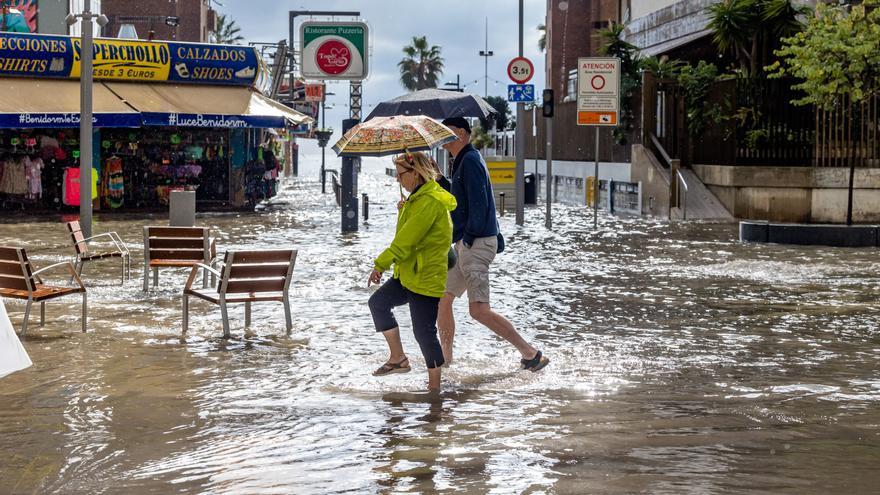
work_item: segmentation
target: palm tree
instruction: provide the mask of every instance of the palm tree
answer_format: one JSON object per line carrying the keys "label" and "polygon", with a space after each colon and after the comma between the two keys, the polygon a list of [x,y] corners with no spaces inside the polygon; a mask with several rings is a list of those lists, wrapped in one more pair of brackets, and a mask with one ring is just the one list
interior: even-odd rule
{"label": "palm tree", "polygon": [[709,18],[708,28],[713,31],[713,40],[721,52],[728,52],[739,62],[741,72],[747,71],[753,77],[757,77],[761,69],[772,61],[774,49],[779,47],[781,38],[791,36],[803,29],[803,17],[812,12],[809,7],[796,5],[793,0],[723,0],[706,8]]}
{"label": "palm tree", "polygon": [[211,39],[213,43],[222,44],[237,44],[245,39],[239,34],[240,30],[233,19],[227,22],[227,15],[219,15],[217,18],[217,23],[216,30],[211,35]]}
{"label": "palm tree", "polygon": [[545,24],[539,24],[536,29],[541,32],[538,42],[539,51],[544,52],[546,49],[546,28]]}
{"label": "palm tree", "polygon": [[411,91],[429,88],[436,88],[444,67],[444,62],[440,55],[441,49],[437,44],[429,46],[425,36],[420,37],[413,37],[411,44],[402,48],[405,56],[398,64],[401,76],[400,81],[405,88]]}

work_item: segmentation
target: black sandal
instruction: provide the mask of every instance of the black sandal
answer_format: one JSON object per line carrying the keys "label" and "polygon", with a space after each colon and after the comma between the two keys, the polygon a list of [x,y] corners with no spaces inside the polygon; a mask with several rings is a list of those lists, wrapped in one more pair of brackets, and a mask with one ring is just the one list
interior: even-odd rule
{"label": "black sandal", "polygon": [[404,358],[404,359],[397,363],[393,363],[387,362],[375,370],[372,374],[374,376],[382,376],[390,374],[399,373],[405,373],[411,371],[411,368],[408,364],[404,366],[404,363],[408,363],[408,358]]}
{"label": "black sandal", "polygon": [[543,356],[541,351],[537,351],[535,357],[531,359],[521,359],[522,369],[531,371],[532,372],[536,372],[544,368],[549,363],[549,359],[547,357]]}

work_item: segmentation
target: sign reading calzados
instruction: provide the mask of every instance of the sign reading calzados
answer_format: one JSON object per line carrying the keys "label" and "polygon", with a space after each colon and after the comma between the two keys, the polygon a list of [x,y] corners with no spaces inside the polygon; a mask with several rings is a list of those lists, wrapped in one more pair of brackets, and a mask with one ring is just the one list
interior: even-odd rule
{"label": "sign reading calzados", "polygon": [[[172,42],[107,39],[94,39],[93,75],[96,79],[140,81],[165,81],[187,83],[264,86],[267,75],[264,64],[253,47]],[[0,33],[0,76],[78,78],[81,70],[81,39],[75,37],[11,33]]]}
{"label": "sign reading calzados", "polygon": [[361,22],[303,22],[300,31],[303,44],[302,53],[302,76],[307,79],[330,80],[364,80],[368,74],[368,29],[366,24]]}

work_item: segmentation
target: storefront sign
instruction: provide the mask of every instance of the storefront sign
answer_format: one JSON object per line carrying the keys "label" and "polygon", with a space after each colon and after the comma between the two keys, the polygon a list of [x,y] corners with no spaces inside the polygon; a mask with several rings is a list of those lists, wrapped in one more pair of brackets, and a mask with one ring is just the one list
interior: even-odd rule
{"label": "storefront sign", "polygon": [[[94,39],[94,75],[95,79],[131,81],[162,81],[182,83],[235,85],[248,86],[253,85],[262,86],[267,80],[265,66],[253,47],[170,42],[109,39]],[[79,78],[81,69],[81,39],[75,37],[10,33],[0,33],[0,75],[23,77],[42,77]]]}
{"label": "storefront sign", "polygon": [[308,79],[329,80],[364,80],[368,74],[368,26],[361,22],[303,22],[300,31],[303,44],[302,53],[302,76]]}
{"label": "storefront sign", "polygon": [[324,89],[325,89],[324,84],[316,83],[310,83],[305,85],[305,102],[323,102],[325,97]]}
{"label": "storefront sign", "polygon": [[[0,115],[0,128],[69,128],[78,127],[81,119],[78,113],[6,113]],[[142,124],[140,114],[132,112],[116,114],[94,113],[92,119],[94,127],[138,127]]]}
{"label": "storefront sign", "polygon": [[151,126],[219,128],[241,129],[246,128],[284,128],[287,124],[285,117],[265,116],[234,115],[191,114],[171,113],[161,113],[145,112],[141,114],[144,125]]}

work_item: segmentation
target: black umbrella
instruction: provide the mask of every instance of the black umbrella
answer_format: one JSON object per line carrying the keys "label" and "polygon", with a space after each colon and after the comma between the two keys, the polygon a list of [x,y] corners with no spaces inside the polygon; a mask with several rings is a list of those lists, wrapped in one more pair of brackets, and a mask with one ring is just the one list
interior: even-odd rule
{"label": "black umbrella", "polygon": [[413,115],[425,115],[439,120],[455,117],[473,117],[481,119],[485,119],[498,112],[481,97],[467,93],[435,89],[424,89],[409,93],[379,104],[368,116],[365,121],[382,116]]}

